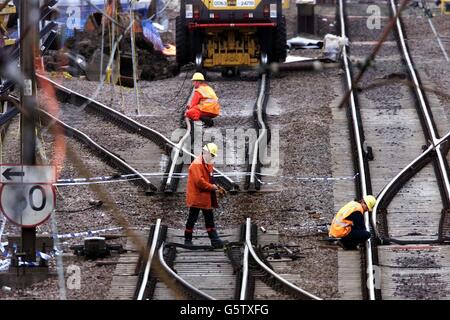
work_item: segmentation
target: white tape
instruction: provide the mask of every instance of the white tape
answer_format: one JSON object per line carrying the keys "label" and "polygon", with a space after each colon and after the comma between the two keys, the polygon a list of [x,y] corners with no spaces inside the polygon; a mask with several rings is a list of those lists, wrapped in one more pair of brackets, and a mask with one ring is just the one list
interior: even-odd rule
{"label": "white tape", "polygon": [[108,231],[114,231],[124,229],[121,227],[113,227],[111,228],[107,228],[103,229],[86,231],[84,232],[70,233],[58,235],[57,236],[58,239],[65,238],[73,238],[89,236],[100,233]]}
{"label": "white tape", "polygon": [[273,175],[263,174],[257,173],[255,178],[257,179],[259,183],[266,185],[274,185],[279,183],[273,182],[264,182],[256,176],[282,177],[285,179],[303,181],[334,181],[351,180],[355,180],[359,173],[356,174],[352,177],[312,177],[284,176],[279,176]]}
{"label": "white tape", "polygon": [[47,261],[51,259],[53,257],[49,255],[39,251],[37,251],[37,255],[36,256],[41,258],[42,259],[47,260]]}
{"label": "white tape", "polygon": [[[52,184],[57,187],[66,186],[88,185],[95,184],[99,184],[121,182],[127,182],[136,180],[140,179],[137,174],[127,174],[129,175],[108,176],[104,176],[88,178],[59,179],[56,184]],[[165,173],[143,173],[142,176],[149,177],[147,176],[156,177],[163,177],[169,175]],[[181,179],[187,177],[187,173],[175,173],[172,175]]]}
{"label": "white tape", "polygon": [[[1,242],[1,238],[3,235],[4,228],[6,223],[6,219],[2,216],[1,218],[2,220],[0,228],[0,250],[3,254],[5,250],[4,249],[4,244],[5,243]],[[7,245],[7,242],[6,243]]]}
{"label": "white tape", "polygon": [[10,263],[10,259],[6,259],[4,260],[0,260],[0,271],[3,271],[8,270],[11,262]]}
{"label": "white tape", "polygon": [[[104,176],[88,178],[61,179],[53,185],[58,187],[65,186],[75,186],[84,185],[99,184],[121,182],[126,182],[141,179],[135,174],[127,174],[129,175],[111,176]],[[290,180],[309,181],[330,181],[349,180],[353,180],[359,175],[357,174],[352,177],[313,177],[291,176],[258,173],[257,175],[263,177],[276,177]],[[248,176],[252,173],[246,172],[225,172],[224,174],[231,177]],[[146,177],[164,177],[169,175],[165,173],[143,173],[142,175]],[[187,173],[174,173],[173,176],[182,179],[187,177]],[[260,183],[270,185],[277,184],[273,182],[264,182],[257,178]],[[220,174],[214,174],[214,177],[218,177],[223,176]]]}

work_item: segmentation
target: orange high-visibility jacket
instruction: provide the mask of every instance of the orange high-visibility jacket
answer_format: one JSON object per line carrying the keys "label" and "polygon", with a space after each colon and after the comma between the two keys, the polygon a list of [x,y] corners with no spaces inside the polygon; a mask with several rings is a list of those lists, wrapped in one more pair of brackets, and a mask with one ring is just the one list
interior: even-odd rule
{"label": "orange high-visibility jacket", "polygon": [[359,212],[364,215],[364,210],[362,206],[359,202],[351,201],[341,208],[335,216],[333,220],[330,228],[329,235],[331,237],[337,238],[341,238],[347,236],[351,231],[353,222],[345,219],[348,217],[354,212]]}
{"label": "orange high-visibility jacket", "polygon": [[202,155],[199,155],[193,162],[189,167],[188,174],[187,188],[186,195],[186,203],[188,207],[192,207],[204,209],[212,209],[212,200],[211,193],[214,189],[214,185],[210,183],[210,177],[213,173],[213,165],[204,163]]}
{"label": "orange high-visibility jacket", "polygon": [[212,88],[205,84],[201,84],[198,88],[195,89],[194,95],[191,102],[190,109],[197,106],[200,111],[214,115],[218,116],[220,113],[220,105],[218,101],[218,97]]}

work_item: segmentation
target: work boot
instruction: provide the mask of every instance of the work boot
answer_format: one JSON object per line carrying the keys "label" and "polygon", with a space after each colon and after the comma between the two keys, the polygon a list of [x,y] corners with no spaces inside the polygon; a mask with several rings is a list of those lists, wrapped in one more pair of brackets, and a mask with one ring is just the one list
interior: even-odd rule
{"label": "work boot", "polygon": [[208,232],[209,239],[210,237],[211,245],[212,247],[218,249],[223,248],[224,245],[228,243],[228,241],[222,241],[215,230]]}
{"label": "work boot", "polygon": [[192,230],[191,232],[185,231],[184,236],[185,240],[184,241],[184,245],[189,246],[193,246],[192,237]]}
{"label": "work boot", "polygon": [[358,250],[357,246],[356,245],[352,246],[346,245],[340,240],[337,241],[338,246],[339,246],[343,249],[347,251],[351,251]]}
{"label": "work boot", "polygon": [[205,116],[201,116],[200,119],[205,125],[206,127],[210,127],[214,126],[214,120],[213,122],[212,118]]}

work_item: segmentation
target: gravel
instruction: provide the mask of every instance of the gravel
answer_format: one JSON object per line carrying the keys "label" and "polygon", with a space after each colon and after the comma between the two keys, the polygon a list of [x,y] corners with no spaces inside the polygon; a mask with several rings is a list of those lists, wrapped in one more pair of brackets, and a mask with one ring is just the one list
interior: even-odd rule
{"label": "gravel", "polygon": [[[409,47],[417,70],[421,78],[423,84],[428,88],[435,91],[437,100],[429,99],[431,107],[443,106],[447,119],[450,119],[450,98],[448,95],[448,89],[450,85],[450,62],[446,61],[437,41],[427,20],[423,16],[419,10],[410,12],[410,15],[403,19],[407,34]],[[447,16],[437,16],[431,19],[439,35],[448,35],[450,31],[450,21],[448,21]],[[444,135],[450,131],[450,126],[448,121],[441,121],[438,125],[438,129],[441,136]],[[444,42],[444,47],[448,55],[450,55],[450,47],[449,43]]]}
{"label": "gravel", "polygon": [[[218,230],[240,225],[246,217],[252,218],[253,222],[269,230],[279,230],[281,235],[280,242],[298,246],[305,258],[289,263],[293,273],[301,274],[300,286],[323,298],[334,299],[339,297],[337,290],[337,251],[324,245],[321,241],[334,214],[333,205],[333,181],[306,181],[299,178],[332,177],[330,140],[329,135],[332,118],[330,106],[339,94],[342,78],[341,72],[335,68],[312,72],[286,72],[271,79],[271,98],[268,120],[270,127],[279,129],[280,153],[279,177],[262,179],[273,184],[263,186],[263,192],[253,194],[241,193],[223,198],[215,214]],[[140,115],[135,115],[134,90],[107,85],[95,98],[168,136],[178,127],[181,111],[191,90],[189,77],[190,73],[182,73],[172,78],[150,82],[141,81],[139,85],[140,101]],[[130,225],[139,229],[149,228],[156,218],[163,218],[166,224],[175,228],[183,228],[186,217],[186,211],[183,193],[177,193],[169,197],[159,195],[148,197],[132,184],[126,182],[102,185]],[[209,83],[216,90],[223,108],[223,115],[215,121],[215,126],[223,131],[228,128],[250,128],[253,124],[251,111],[256,97],[257,75],[256,71],[244,71],[238,79],[225,79],[214,73],[209,73]],[[68,290],[68,299],[106,299],[115,265],[99,266],[94,262],[66,254],[64,261],[64,267],[74,264],[81,268],[81,290]],[[56,213],[59,233],[75,232],[119,226],[107,207],[103,206],[76,213]],[[95,116],[83,114],[81,125],[96,123],[96,129],[90,129],[90,133],[113,149],[117,149],[124,154],[145,143],[139,136],[121,134],[113,125],[105,124]],[[425,41],[422,53],[413,53],[427,61],[423,67],[433,85],[442,90],[449,87],[448,67],[443,63],[435,66],[434,61],[442,60],[430,41]],[[59,299],[58,281],[55,277],[23,289],[0,293],[0,299]],[[88,199],[102,200],[87,186],[58,188],[57,210],[69,210],[89,207]],[[117,173],[79,143],[71,139],[66,139],[92,176],[111,175]],[[88,96],[93,95],[98,84],[80,79],[56,78],[63,84]],[[414,40],[410,39],[410,45],[416,47],[414,41],[419,41],[428,25],[411,20],[405,19],[409,37],[415,36]],[[65,160],[61,178],[80,177],[70,158]],[[296,6],[292,4],[288,18],[288,36],[295,35]],[[384,75],[398,71],[396,62],[381,66],[376,75]],[[9,148],[2,151],[3,159],[18,161],[18,151]],[[53,156],[51,137],[47,132],[43,135],[49,159]],[[437,24],[441,33],[449,32],[450,23],[442,16]],[[329,18],[319,27],[321,34],[332,31]],[[372,90],[369,99],[379,99],[384,96],[380,91]],[[17,233],[19,229],[8,223],[5,233]],[[356,56],[367,54],[354,45],[351,52]],[[80,243],[78,238],[62,244],[66,251],[71,244]],[[51,232],[48,223],[39,228],[39,232]],[[385,46],[386,54],[397,48]],[[439,97],[440,101],[448,106],[447,98]],[[396,94],[394,85],[390,92],[389,97]],[[203,221],[198,221],[197,227],[202,228]],[[431,60],[424,59],[429,54],[433,54]],[[55,272],[55,266],[51,264],[50,270]],[[106,258],[115,261],[117,256]]]}

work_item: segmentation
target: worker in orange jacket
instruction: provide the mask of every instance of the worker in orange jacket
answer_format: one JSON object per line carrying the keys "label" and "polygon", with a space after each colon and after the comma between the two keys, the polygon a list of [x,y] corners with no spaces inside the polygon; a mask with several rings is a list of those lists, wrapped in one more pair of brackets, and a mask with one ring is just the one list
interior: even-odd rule
{"label": "worker in orange jacket", "polygon": [[197,157],[190,166],[188,172],[188,176],[186,196],[186,202],[189,209],[189,214],[185,230],[185,245],[192,245],[192,236],[194,227],[201,209],[204,216],[205,224],[212,246],[216,248],[222,248],[224,244],[216,232],[214,220],[213,209],[218,207],[216,192],[220,188],[214,183],[213,174],[213,158],[217,155],[218,149],[217,145],[213,143],[208,143],[203,148],[202,154]]}
{"label": "worker in orange jacket", "polygon": [[198,121],[199,120],[203,121],[206,125],[211,126],[213,125],[213,118],[217,117],[220,113],[220,105],[218,101],[218,97],[212,88],[205,83],[205,79],[202,73],[197,72],[193,75],[192,79],[194,87],[194,93],[185,113],[185,116],[194,121]]}
{"label": "worker in orange jacket", "polygon": [[339,238],[340,243],[346,250],[357,250],[357,245],[363,243],[370,238],[370,232],[366,230],[364,219],[364,212],[372,210],[376,203],[376,199],[373,195],[368,195],[363,197],[360,201],[351,201],[341,208],[335,216],[330,227],[329,236],[335,238]]}

